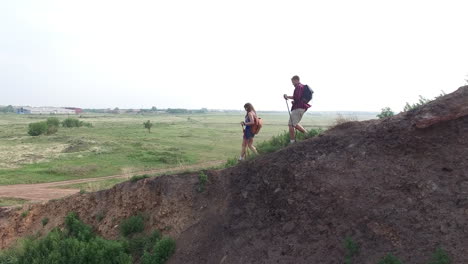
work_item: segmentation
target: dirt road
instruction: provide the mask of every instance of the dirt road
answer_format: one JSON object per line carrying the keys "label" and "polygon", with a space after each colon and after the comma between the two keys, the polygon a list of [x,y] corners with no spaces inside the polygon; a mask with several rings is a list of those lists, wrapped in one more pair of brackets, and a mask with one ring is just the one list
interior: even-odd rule
{"label": "dirt road", "polygon": [[79,192],[79,189],[63,189],[58,187],[66,185],[81,183],[93,182],[116,178],[129,178],[135,175],[169,173],[180,172],[188,170],[196,170],[221,165],[226,161],[221,160],[217,161],[212,161],[191,165],[175,167],[176,168],[157,169],[153,170],[136,172],[95,178],[90,178],[47,183],[31,184],[26,184],[8,185],[0,186],[0,197],[4,197],[19,198],[27,200],[31,202],[37,202],[48,201],[48,200],[61,198]]}

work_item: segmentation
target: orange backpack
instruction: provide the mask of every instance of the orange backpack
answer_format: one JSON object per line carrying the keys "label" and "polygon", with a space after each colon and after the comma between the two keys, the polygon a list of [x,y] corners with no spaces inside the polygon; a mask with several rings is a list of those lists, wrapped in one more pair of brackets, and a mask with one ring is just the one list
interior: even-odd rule
{"label": "orange backpack", "polygon": [[254,134],[258,134],[260,130],[262,127],[263,122],[261,118],[260,118],[255,115],[254,118],[254,123],[255,124],[251,125],[251,132]]}

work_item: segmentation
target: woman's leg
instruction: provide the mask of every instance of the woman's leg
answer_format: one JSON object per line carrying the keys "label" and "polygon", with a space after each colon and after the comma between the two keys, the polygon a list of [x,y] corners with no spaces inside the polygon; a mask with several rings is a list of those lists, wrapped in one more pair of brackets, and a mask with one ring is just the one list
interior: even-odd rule
{"label": "woman's leg", "polygon": [[247,145],[247,140],[244,138],[243,137],[242,146],[240,158],[241,160],[245,158],[246,152],[246,148],[248,144]]}
{"label": "woman's leg", "polygon": [[259,154],[258,153],[256,149],[253,145],[253,138],[250,138],[248,141],[248,146],[250,150],[252,150],[255,154]]}

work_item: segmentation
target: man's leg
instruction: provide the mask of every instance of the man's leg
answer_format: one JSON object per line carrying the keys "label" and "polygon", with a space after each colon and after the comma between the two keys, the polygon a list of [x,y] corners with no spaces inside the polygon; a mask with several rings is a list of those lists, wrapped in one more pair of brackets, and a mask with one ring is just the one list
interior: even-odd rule
{"label": "man's leg", "polygon": [[295,127],[296,129],[305,134],[307,131],[299,124],[298,123]]}
{"label": "man's leg", "polygon": [[293,126],[291,125],[289,125],[289,133],[291,142],[293,142],[295,139],[295,130]]}

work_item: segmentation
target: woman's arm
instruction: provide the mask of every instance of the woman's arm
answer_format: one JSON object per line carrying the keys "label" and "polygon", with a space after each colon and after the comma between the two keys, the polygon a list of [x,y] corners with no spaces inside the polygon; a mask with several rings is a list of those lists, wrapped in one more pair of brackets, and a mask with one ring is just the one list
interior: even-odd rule
{"label": "woman's arm", "polygon": [[255,124],[254,117],[253,113],[252,112],[248,112],[248,115],[250,122],[246,123],[243,123],[247,126],[249,126]]}

